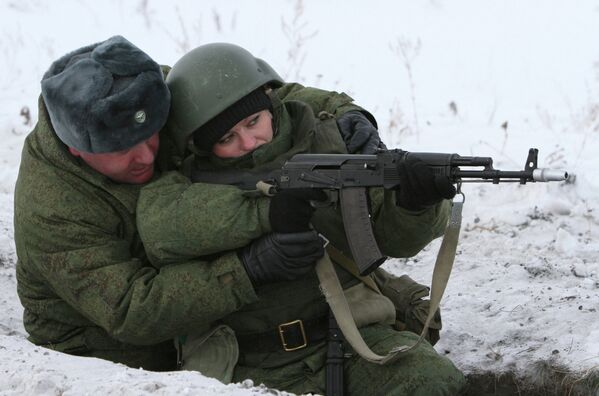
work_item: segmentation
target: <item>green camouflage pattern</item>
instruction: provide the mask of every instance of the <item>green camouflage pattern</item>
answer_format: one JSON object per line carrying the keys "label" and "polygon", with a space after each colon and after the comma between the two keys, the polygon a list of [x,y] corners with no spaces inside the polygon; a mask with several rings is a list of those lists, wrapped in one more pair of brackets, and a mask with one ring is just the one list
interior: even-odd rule
{"label": "green camouflage pattern", "polygon": [[[254,208],[245,203],[234,207],[234,216],[227,213],[232,209],[206,200],[205,192],[213,200],[212,185],[200,183],[190,184],[186,177],[169,174],[167,180],[148,185],[142,190],[138,204],[138,225],[147,250],[153,259],[159,258],[171,262],[241,247],[266,231],[266,203],[260,212],[255,209],[265,200],[245,193],[246,200],[261,201]],[[221,159],[196,155],[192,165],[204,169],[242,169],[265,170],[278,168],[291,156],[298,153],[344,153],[345,147],[333,118],[318,119],[309,105],[295,100],[280,100],[275,95],[273,99],[275,124],[278,132],[272,142],[241,158]],[[424,394],[454,394],[464,383],[463,376],[448,359],[440,356],[425,341],[420,347],[396,364],[386,367],[371,364],[355,356],[347,362],[346,373],[355,377],[349,381],[349,394],[370,394],[373,386],[386,391],[380,394],[413,394],[418,388]],[[277,325],[300,318],[305,321],[326,315],[329,310],[320,290],[317,277],[313,274],[292,282],[273,283],[256,290],[259,300],[246,305],[241,309],[222,318],[221,322],[232,328],[237,335],[254,334],[275,330]],[[384,253],[396,257],[407,257],[415,254],[433,239],[442,235],[448,218],[449,206],[447,201],[421,212],[412,212],[396,207],[394,192],[371,188],[371,201],[375,235]],[[233,381],[249,378],[277,388],[300,393],[324,391],[324,365],[325,343],[321,342],[293,352],[277,351],[247,352],[242,348]],[[337,247],[350,255],[340,213],[332,208],[322,208],[315,213],[312,224]],[[374,325],[361,329],[368,343],[381,353],[398,344],[415,341],[414,333],[394,331],[390,326]],[[354,277],[338,267],[341,282],[345,288],[357,283]],[[193,200],[200,210],[191,213],[178,210],[187,206],[183,199]],[[231,197],[219,197],[223,203],[231,202]],[[244,193],[231,190],[230,194],[239,195]],[[189,235],[185,235],[177,229],[189,231]],[[205,224],[215,225],[217,231]],[[225,221],[217,224],[224,215]]]}
{"label": "green camouflage pattern", "polygon": [[247,245],[250,241],[271,230],[268,215],[269,197],[251,198],[237,187],[199,183],[191,183],[189,178],[173,170],[163,175],[143,188],[137,208],[140,231],[150,261],[157,267],[180,262],[195,257],[200,257]]}
{"label": "green camouflage pattern", "polygon": [[326,112],[338,117],[343,114],[350,111],[359,111],[367,115],[369,119],[375,123],[374,118],[369,112],[356,104],[350,96],[342,92],[327,91],[316,88],[306,87],[297,83],[288,83],[279,88],[274,91],[274,96],[277,100],[282,102],[295,101],[300,101],[309,106],[316,116],[321,112]]}
{"label": "green camouflage pattern", "polygon": [[[415,349],[409,352],[393,364],[387,365],[379,365],[368,362],[354,353],[344,362],[345,394],[349,395],[396,396],[424,396],[459,395],[466,385],[464,376],[449,359],[438,354],[429,343],[423,342]],[[234,372],[233,381],[238,382],[250,377],[257,384],[263,383],[270,388],[282,389],[298,394],[325,394],[325,374],[326,348],[322,348],[294,363],[274,368],[265,368],[239,364]],[[399,332],[382,325],[372,325],[359,330],[361,335],[375,353],[384,354],[397,345],[413,345],[419,337],[411,332]]]}
{"label": "green camouflage pattern", "polygon": [[[138,227],[150,259],[156,266],[242,247],[270,230],[268,219],[268,198],[256,196],[232,187],[227,189],[206,183],[191,183],[188,178],[172,171],[143,188],[138,203]],[[297,84],[288,84],[277,91],[273,98],[273,106],[278,132],[273,141],[240,158],[224,159],[195,155],[192,166],[201,169],[215,170],[236,168],[262,171],[280,168],[286,160],[298,153],[346,153],[345,146],[333,118],[315,119],[313,109],[317,103],[334,112],[335,104],[347,110],[359,108],[351,103],[351,98],[343,94],[327,93],[337,100],[329,99],[322,91],[311,88],[303,88]],[[370,189],[371,206],[375,235],[383,253],[392,257],[410,257],[417,253],[432,240],[442,235],[449,216],[449,202],[444,202],[429,209],[418,212],[412,212],[396,206],[394,192],[381,189]],[[313,218],[314,226],[347,255],[351,255],[339,211],[332,208],[321,208]],[[304,102],[309,98],[311,106]],[[294,100],[304,98],[302,102]]]}
{"label": "green camouflage pattern", "polygon": [[15,193],[14,221],[17,256],[17,291],[24,309],[24,325],[33,343],[64,352],[87,356],[94,356],[152,370],[173,370],[176,364],[172,339],[177,335],[198,329],[254,301],[257,297],[238,257],[233,253],[224,254],[210,262],[192,259],[165,266],[159,270],[148,261],[138,234],[135,219],[139,186],[114,183],[69,154],[67,148],[56,136],[41,97],[38,123],[25,141]]}

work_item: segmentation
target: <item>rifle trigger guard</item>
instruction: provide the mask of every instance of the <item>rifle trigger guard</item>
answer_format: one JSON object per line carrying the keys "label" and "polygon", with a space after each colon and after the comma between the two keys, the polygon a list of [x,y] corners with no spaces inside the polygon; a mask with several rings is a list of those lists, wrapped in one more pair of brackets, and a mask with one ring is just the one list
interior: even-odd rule
{"label": "rifle trigger guard", "polygon": [[333,205],[337,203],[338,197],[334,194],[336,194],[336,191],[332,191],[324,190],[326,195],[327,195],[327,199],[323,201],[319,201],[311,200],[310,203],[311,206],[316,209],[321,208],[328,207]]}

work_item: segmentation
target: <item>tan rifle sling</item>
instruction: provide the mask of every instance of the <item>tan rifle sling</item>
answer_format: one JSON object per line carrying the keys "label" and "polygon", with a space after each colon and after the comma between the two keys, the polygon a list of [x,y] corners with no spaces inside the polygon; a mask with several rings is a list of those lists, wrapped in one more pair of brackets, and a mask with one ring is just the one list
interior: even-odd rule
{"label": "tan rifle sling", "polygon": [[[395,361],[405,353],[417,347],[425,337],[432,319],[438,308],[449,278],[452,269],[458,242],[462,216],[463,202],[452,202],[451,216],[437,256],[431,283],[430,304],[429,312],[421,334],[417,342],[411,346],[407,345],[399,345],[391,349],[387,355],[383,356],[374,353],[365,342],[360,334],[354,321],[347,301],[328,253],[327,253],[317,262],[316,271],[320,281],[320,286],[344,336],[352,347],[361,357],[370,362],[383,365]],[[377,292],[378,288],[372,279],[359,276],[353,265],[342,264],[345,260],[336,260],[350,271],[363,280],[365,284]],[[338,259],[337,253],[342,254],[334,249],[327,248]]]}

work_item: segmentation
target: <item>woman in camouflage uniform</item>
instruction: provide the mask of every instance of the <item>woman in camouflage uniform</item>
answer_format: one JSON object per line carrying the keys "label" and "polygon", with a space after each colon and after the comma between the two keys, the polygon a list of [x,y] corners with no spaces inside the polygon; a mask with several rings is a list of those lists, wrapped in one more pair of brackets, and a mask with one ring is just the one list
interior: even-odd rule
{"label": "woman in camouflage uniform", "polygon": [[[351,103],[351,98],[343,95],[347,103],[335,106],[328,112],[313,113],[327,106],[315,106],[313,93],[298,86],[285,84],[270,66],[241,48],[230,44],[212,44],[196,48],[176,63],[166,80],[173,97],[168,125],[181,153],[189,147],[194,154],[181,164],[185,175],[173,172],[142,189],[138,205],[138,227],[147,252],[156,266],[197,257],[217,257],[225,252],[237,251],[255,293],[255,300],[223,315],[216,321],[218,328],[230,329],[239,345],[228,346],[237,361],[231,374],[233,382],[249,378],[275,388],[298,393],[323,393],[325,389],[325,341],[328,306],[319,289],[319,282],[311,265],[300,269],[276,266],[243,246],[271,232],[295,235],[310,233],[309,222],[346,257],[351,257],[340,214],[333,208],[312,209],[308,200],[323,198],[313,191],[262,198],[249,192],[239,200],[236,187],[230,186],[234,201],[210,184],[190,182],[188,175],[209,182],[219,182],[219,175],[228,173],[263,172],[280,168],[285,161],[299,153],[347,153],[348,145],[340,133],[344,124],[370,124],[375,121],[369,114]],[[436,180],[416,163],[402,170],[405,182],[401,191],[370,190],[369,195],[375,235],[383,254],[394,257],[408,257],[417,253],[429,242],[443,233],[448,216],[448,199],[455,193],[449,181]],[[426,341],[394,364],[382,366],[369,363],[354,354],[344,362],[347,394],[393,394],[444,395],[456,394],[464,385],[464,377],[447,358],[439,356]],[[348,295],[360,290],[359,306],[351,307],[355,317],[366,311],[376,312],[359,324],[361,335],[376,353],[385,353],[398,344],[412,344],[418,339],[414,333],[394,329],[395,309],[386,297],[371,291],[348,272],[337,266],[337,273]],[[299,327],[299,340],[295,345],[285,338]]]}

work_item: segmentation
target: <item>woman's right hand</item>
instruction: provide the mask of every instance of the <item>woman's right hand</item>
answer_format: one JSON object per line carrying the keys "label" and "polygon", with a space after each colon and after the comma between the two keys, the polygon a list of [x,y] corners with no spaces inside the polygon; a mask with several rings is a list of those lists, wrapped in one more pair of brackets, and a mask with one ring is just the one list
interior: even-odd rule
{"label": "woman's right hand", "polygon": [[315,210],[309,201],[325,201],[328,197],[322,190],[307,188],[302,189],[284,190],[277,193],[271,198],[269,209],[269,219],[272,231],[276,233],[294,233],[308,231],[311,229],[310,224],[311,217]]}

